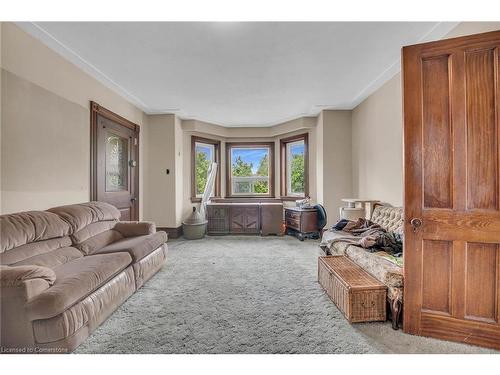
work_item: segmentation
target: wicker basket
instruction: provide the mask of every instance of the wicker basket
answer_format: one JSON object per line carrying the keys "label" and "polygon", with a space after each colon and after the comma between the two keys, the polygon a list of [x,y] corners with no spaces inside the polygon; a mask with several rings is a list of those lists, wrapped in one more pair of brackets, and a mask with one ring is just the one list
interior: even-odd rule
{"label": "wicker basket", "polygon": [[350,323],[376,321],[386,321],[386,303],[387,287],[374,278],[357,265],[344,256],[324,256],[318,258],[318,281],[328,295]]}

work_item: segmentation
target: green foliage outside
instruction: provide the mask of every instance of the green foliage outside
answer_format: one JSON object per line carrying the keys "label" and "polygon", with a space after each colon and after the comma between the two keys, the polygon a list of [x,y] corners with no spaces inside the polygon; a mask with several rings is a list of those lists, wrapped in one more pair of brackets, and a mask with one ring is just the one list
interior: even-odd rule
{"label": "green foliage outside", "polygon": [[[304,193],[304,154],[296,154],[292,156],[291,165],[291,193]],[[206,184],[210,160],[207,159],[206,153],[197,151],[195,155],[195,163],[196,169],[195,173],[196,189],[196,194],[202,194]],[[253,175],[252,170],[254,164],[244,162],[239,155],[232,165],[232,170],[233,176],[244,177],[249,177]],[[256,173],[257,176],[268,176],[269,172],[269,164],[268,155],[266,154],[261,160]],[[259,181],[254,184],[254,193],[263,194],[268,193],[269,190],[268,181]]]}
{"label": "green foliage outside", "polygon": [[[249,177],[254,175],[252,171],[253,167],[253,163],[245,163],[239,155],[232,165],[232,175],[238,177]],[[268,155],[266,154],[260,161],[259,166],[256,173],[257,176],[268,176]],[[253,188],[253,193],[262,194],[268,193],[269,189],[268,185],[268,181],[259,181],[254,183]]]}
{"label": "green foliage outside", "polygon": [[206,153],[198,151],[196,151],[195,156],[195,176],[196,190],[196,194],[203,194],[207,180],[208,176],[208,170],[210,166],[210,161],[207,157]]}
{"label": "green foliage outside", "polygon": [[253,163],[247,163],[242,160],[240,156],[238,156],[232,165],[232,174],[233,176],[242,177],[247,177],[252,176],[252,173]]}
{"label": "green foliage outside", "polygon": [[291,165],[291,193],[304,193],[304,154],[296,154],[292,156]]}
{"label": "green foliage outside", "polygon": [[[269,163],[268,156],[266,153],[263,158],[260,161],[260,163],[256,174],[259,176],[268,176],[269,172]],[[254,189],[255,193],[264,194],[268,193],[269,190],[268,185],[268,181],[259,181],[254,184]]]}

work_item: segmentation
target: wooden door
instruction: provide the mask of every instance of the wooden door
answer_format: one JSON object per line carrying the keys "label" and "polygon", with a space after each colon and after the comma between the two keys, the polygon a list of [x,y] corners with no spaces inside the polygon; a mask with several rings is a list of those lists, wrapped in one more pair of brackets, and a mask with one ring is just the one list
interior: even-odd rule
{"label": "wooden door", "polygon": [[500,119],[500,84],[499,73],[500,31],[406,47],[403,50],[405,190],[404,311],[404,331],[413,334],[435,337],[500,349]]}
{"label": "wooden door", "polygon": [[97,103],[91,102],[91,145],[92,149],[91,172],[91,199],[110,203],[119,209],[121,213],[121,220],[139,220],[138,204],[139,188],[139,126],[98,105]]}

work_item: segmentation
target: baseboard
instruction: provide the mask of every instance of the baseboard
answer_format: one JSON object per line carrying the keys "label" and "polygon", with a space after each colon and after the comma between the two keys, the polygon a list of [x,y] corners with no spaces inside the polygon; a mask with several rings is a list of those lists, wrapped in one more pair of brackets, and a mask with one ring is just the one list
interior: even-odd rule
{"label": "baseboard", "polygon": [[157,227],[158,232],[159,231],[163,231],[167,232],[168,236],[168,237],[173,239],[181,237],[183,233],[182,226],[178,226],[180,227]]}

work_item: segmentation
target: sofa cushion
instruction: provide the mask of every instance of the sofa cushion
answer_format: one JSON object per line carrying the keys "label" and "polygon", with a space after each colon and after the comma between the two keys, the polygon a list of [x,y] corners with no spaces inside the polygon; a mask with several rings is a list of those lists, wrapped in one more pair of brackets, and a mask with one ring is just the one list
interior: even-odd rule
{"label": "sofa cushion", "polygon": [[166,260],[168,251],[167,244],[165,243],[157,249],[147,256],[143,258],[139,261],[133,264],[133,268],[134,272],[136,289],[138,289],[162,267]]}
{"label": "sofa cushion", "polygon": [[374,209],[370,220],[376,223],[389,232],[403,234],[403,211],[402,207],[394,207],[381,205],[377,205]]}
{"label": "sofa cushion", "polygon": [[124,251],[130,254],[135,263],[151,253],[167,241],[167,233],[160,231],[152,234],[134,237],[125,238],[104,247],[96,253],[99,254],[122,252]]}
{"label": "sofa cushion", "polygon": [[0,215],[0,253],[4,252],[29,243],[67,236],[70,231],[69,225],[59,217],[53,213],[40,211],[31,211],[4,215]]}
{"label": "sofa cushion", "polygon": [[118,231],[125,237],[132,237],[136,236],[152,234],[156,232],[156,227],[155,223],[151,222],[122,221],[124,222],[117,222],[113,229]]}
{"label": "sofa cushion", "polygon": [[53,285],[56,279],[56,276],[53,270],[42,266],[30,265],[28,266],[18,266],[14,267],[10,266],[0,266],[0,283],[2,287],[11,286],[17,286],[28,280],[37,279],[41,279],[45,281],[50,285]]}
{"label": "sofa cushion", "polygon": [[123,238],[122,234],[112,229],[101,233],[89,238],[81,243],[75,244],[76,247],[81,250],[84,254],[88,255],[93,254],[97,252],[104,247],[113,243]]}
{"label": "sofa cushion", "polygon": [[380,254],[376,252],[372,253],[361,247],[341,242],[334,242],[327,253],[331,255],[344,255],[346,256],[388,287],[399,288],[403,287],[403,269],[380,255]]}
{"label": "sofa cushion", "polygon": [[69,224],[72,229],[72,233],[77,233],[88,225],[95,222],[102,221],[119,220],[120,216],[119,210],[115,207],[107,203],[101,202],[88,202],[86,203],[77,204],[55,207],[48,210],[48,211],[56,214]]}
{"label": "sofa cushion", "polygon": [[81,329],[91,331],[95,328],[135,291],[134,273],[131,267],[129,267],[98,289],[80,301],[56,316],[52,318],[33,321],[33,332],[37,343],[47,343],[62,340],[75,334]]}
{"label": "sofa cushion", "polygon": [[28,313],[32,319],[44,319],[53,317],[61,313],[96,290],[128,266],[131,262],[131,256],[124,252],[120,253],[107,254],[83,257],[55,268],[56,280],[54,285],[31,300],[26,305]]}
{"label": "sofa cushion", "polygon": [[75,233],[71,236],[75,244],[80,244],[89,239],[99,234],[110,230],[114,228],[117,223],[115,220],[108,220],[106,221],[100,221],[92,223],[88,225],[79,231]]}
{"label": "sofa cushion", "polygon": [[36,255],[19,262],[13,264],[13,266],[26,265],[35,265],[47,267],[53,269],[57,267],[70,262],[76,259],[84,257],[83,256],[82,252],[77,249],[73,247],[64,247],[42,254]]}
{"label": "sofa cushion", "polygon": [[12,249],[0,254],[0,264],[4,264],[8,265],[15,264],[19,262],[23,261],[32,257],[44,254],[49,253],[60,248],[69,247],[72,243],[69,235],[64,237],[56,238],[47,240],[29,243]]}

